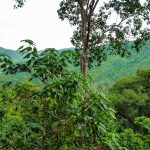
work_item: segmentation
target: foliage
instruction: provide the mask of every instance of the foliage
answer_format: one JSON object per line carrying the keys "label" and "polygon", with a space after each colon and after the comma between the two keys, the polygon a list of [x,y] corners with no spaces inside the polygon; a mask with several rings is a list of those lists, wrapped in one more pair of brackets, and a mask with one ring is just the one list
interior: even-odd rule
{"label": "foliage", "polygon": [[[34,78],[41,80],[41,84],[37,85],[29,82],[14,84],[11,81],[3,85],[0,95],[0,117],[1,121],[0,130],[0,149],[20,149],[24,150],[29,149],[40,149],[44,150],[53,149],[83,149],[88,150],[98,149],[125,150],[129,149],[138,150],[142,150],[149,149],[149,118],[150,113],[148,109],[149,107],[150,69],[148,68],[137,71],[137,76],[131,77],[127,77],[115,83],[108,95],[111,101],[109,102],[106,97],[99,92],[91,92],[87,81],[82,75],[78,75],[76,72],[72,72],[67,69],[69,63],[72,63],[71,57],[74,56],[74,51],[68,52],[59,52],[54,49],[47,49],[38,54],[35,44],[32,40],[22,40],[27,44],[22,46],[18,49],[25,61],[22,63],[14,63],[10,57],[6,55],[0,55],[0,66],[5,74],[14,74],[18,72],[26,72],[31,74],[31,80]],[[77,27],[72,39],[72,43],[78,48],[78,53],[81,48],[80,59],[80,64],[81,72],[86,78],[87,68],[87,62],[94,63],[100,65],[102,61],[106,58],[106,49],[113,53],[123,56],[129,53],[128,40],[128,35],[137,38],[129,46],[139,51],[142,45],[150,38],[149,31],[149,13],[150,9],[148,0],[142,5],[139,0],[131,1],[111,0],[102,4],[99,8],[97,12],[95,10],[100,0],[78,0],[74,1],[70,0],[62,0],[58,11],[59,17],[63,20],[68,19],[71,24]],[[111,24],[108,21],[116,12],[117,16],[116,21]],[[19,4],[15,7],[22,7],[25,1],[21,0],[15,0]],[[116,109],[116,120],[114,110],[109,103]],[[148,27],[142,27],[145,22]]]}
{"label": "foliage", "polygon": [[135,122],[138,124],[139,124],[148,130],[149,134],[150,132],[150,118],[142,117],[137,117],[139,118],[135,118]]}
{"label": "foliage", "polygon": [[[89,70],[89,74],[91,74],[93,78],[92,85],[92,89],[95,90],[99,89],[102,91],[107,92],[108,90],[119,78],[135,74],[137,69],[140,68],[147,67],[149,66],[150,54],[150,50],[149,52],[150,47],[150,43],[149,42],[142,48],[141,52],[137,53],[132,49],[130,50],[131,54],[131,56],[122,58],[118,56],[112,55],[108,56],[107,60],[106,61],[101,63],[101,66],[92,68]],[[5,76],[5,75],[1,73],[0,76],[0,83],[4,83],[5,81],[9,81],[13,80],[15,82],[20,82],[24,80],[28,80],[30,78],[30,74],[24,73],[18,73],[10,75]],[[23,63],[24,59],[18,59],[22,57],[24,56],[19,55],[19,52],[13,51],[9,51],[5,49],[1,49],[0,52],[0,53],[9,55],[12,58],[13,62],[14,63]],[[73,66],[72,64],[68,64],[68,69],[71,70],[79,70],[79,68],[74,66],[75,63],[79,65],[79,62],[77,61],[74,62],[74,58],[73,61]],[[59,53],[60,53],[67,50],[61,50],[63,51],[59,51]],[[97,62],[93,62],[93,66],[95,63]],[[38,81],[34,79],[33,81],[37,81],[36,82]],[[75,55],[72,56],[75,57]],[[20,61],[18,62],[17,60],[18,60]]]}
{"label": "foliage", "polygon": [[141,133],[146,133],[143,128],[141,128],[134,123],[134,119],[137,117],[143,117],[141,116],[149,117],[150,115],[149,106],[150,108],[150,92],[149,88],[150,82],[150,69],[148,68],[144,68],[137,71],[137,76],[123,78],[117,81],[113,86],[110,91],[109,96],[117,112],[118,116],[118,118],[125,128],[126,127],[130,127],[137,131]]}
{"label": "foliage", "polygon": [[148,131],[148,134],[144,135],[143,134],[143,138],[146,144],[149,145],[150,145],[150,118],[147,118],[144,116],[136,118],[135,119],[135,123],[136,123],[143,127],[144,128]]}
{"label": "foliage", "polygon": [[69,74],[59,79],[52,82],[41,87],[32,83],[27,82],[23,84],[15,85],[9,85],[12,87],[7,87],[2,91],[1,98],[1,142],[1,149],[32,149],[30,148],[38,149],[42,149],[43,145],[45,150],[50,148],[57,149],[98,149],[98,147],[106,147],[110,146],[113,147],[117,146],[111,134],[115,129],[113,127],[114,113],[113,109],[107,107],[107,102],[106,98],[99,93],[90,93],[89,100],[86,104],[83,100],[83,92],[84,86],[87,86],[85,82],[81,77],[76,74]]}
{"label": "foliage", "polygon": [[[71,25],[75,26],[76,30],[74,31],[73,36],[71,41],[73,45],[77,48],[78,56],[80,55],[80,65],[81,71],[85,76],[87,72],[87,66],[91,67],[91,63],[96,62],[95,65],[100,65],[102,61],[106,59],[107,51],[114,54],[118,54],[123,57],[130,54],[129,48],[133,48],[139,52],[145,42],[149,40],[150,36],[149,23],[149,15],[150,9],[148,0],[143,4],[138,0],[133,1],[123,0],[125,1],[119,0],[100,1],[98,0],[75,0],[77,1],[71,0],[62,0],[60,4],[60,8],[58,11],[59,18],[62,20],[68,20]],[[129,40],[132,36],[136,40],[130,44],[128,44]],[[113,20],[110,18],[116,18]],[[79,60],[79,57],[76,58]]]}
{"label": "foliage", "polygon": [[3,54],[7,55],[12,58],[12,59],[15,63],[23,61],[22,56],[20,56],[18,51],[4,48],[0,47],[0,54]]}
{"label": "foliage", "polygon": [[149,81],[150,77],[150,68],[148,67],[137,70],[137,75],[135,76],[131,76],[125,77],[117,81],[112,87],[109,91],[108,96],[110,100],[111,105],[115,108],[116,112],[116,116],[118,124],[118,128],[119,136],[121,140],[117,143],[121,142],[120,145],[122,145],[123,149],[143,150],[148,149],[150,148],[150,144],[149,139],[150,139],[149,128],[149,119],[150,113],[149,109],[150,99],[149,87],[150,83]]}
{"label": "foliage", "polygon": [[150,148],[148,144],[146,143],[141,134],[137,133],[133,133],[135,132],[131,129],[125,129],[124,132],[123,131],[120,135],[121,141],[120,141],[123,147],[126,147],[122,149],[125,150],[131,150],[129,149],[136,150],[145,150]]}
{"label": "foliage", "polygon": [[[39,54],[37,52],[34,42],[30,40],[24,40],[26,45],[19,48],[21,54],[24,54],[24,63],[13,64],[12,60],[9,57],[5,55],[1,57],[1,67],[6,74],[13,74],[17,72],[30,72],[32,77],[40,79],[43,83],[40,85],[36,85],[32,83],[28,82],[21,84],[13,84],[9,83],[5,84],[1,90],[1,121],[2,123],[0,127],[1,133],[1,148],[4,149],[50,149],[48,148],[57,149],[96,149],[106,147],[118,147],[117,142],[118,137],[114,138],[115,125],[113,120],[115,119],[114,110],[108,107],[107,100],[102,94],[90,92],[86,81],[82,76],[77,74],[78,73],[68,71],[67,68],[70,56],[73,53],[64,51],[61,53],[52,49],[47,49]],[[89,99],[85,102],[85,96]],[[85,89],[87,92],[85,95]]]}
{"label": "foliage", "polygon": [[[14,64],[10,57],[6,55],[1,56],[1,66],[4,72],[13,74],[17,72],[30,72],[32,78],[40,79],[42,84],[34,84],[30,82],[20,83],[15,83],[9,82],[3,85],[1,89],[0,101],[1,105],[0,109],[1,125],[0,124],[1,149],[19,149],[23,150],[30,149],[70,149],[113,149],[111,150],[136,149],[143,150],[148,148],[149,140],[149,135],[147,130],[147,125],[143,126],[143,122],[136,120],[137,127],[136,130],[131,126],[135,130],[125,129],[126,126],[116,122],[115,113],[109,103],[110,103],[104,95],[99,92],[91,92],[88,84],[84,77],[75,72],[71,71],[67,68],[72,61],[70,56],[74,55],[74,51],[65,51],[59,52],[52,49],[47,49],[41,53],[37,53],[37,50],[33,41],[29,40],[25,40],[26,45],[20,46],[20,53],[23,54],[24,59],[23,63]],[[134,104],[138,102],[138,106],[146,108],[148,106],[147,102],[149,95],[147,89],[149,85],[149,68],[137,71],[137,77],[128,78],[117,82],[112,89],[112,94],[110,99],[112,99],[116,109],[117,108],[122,108],[121,113],[126,103],[131,104],[130,100],[131,96]],[[131,119],[139,117],[141,112],[133,111],[137,109],[135,107],[130,114]],[[122,100],[113,96],[122,93]],[[147,113],[145,108],[144,116],[149,115],[149,112]],[[119,109],[117,109],[116,114],[120,113]],[[127,108],[125,113],[129,114]],[[135,133],[135,131],[139,131],[141,133]],[[140,128],[138,124],[142,125]]]}
{"label": "foliage", "polygon": [[16,8],[20,8],[23,7],[24,3],[27,1],[25,0],[15,0],[16,3],[14,5],[15,10]]}
{"label": "foliage", "polygon": [[103,61],[100,67],[98,67],[92,68],[89,72],[92,74],[93,78],[93,87],[95,87],[95,89],[99,89],[105,92],[107,92],[110,87],[118,80],[121,78],[128,76],[132,76],[136,74],[137,69],[149,67],[150,53],[149,48],[150,50],[150,43],[148,43],[142,48],[141,52],[137,53],[132,49],[130,50],[131,54],[130,57],[126,57],[122,58],[120,56],[110,55],[104,63]]}
{"label": "foliage", "polygon": [[[132,149],[135,150],[143,150],[148,149],[148,135],[144,135],[144,137],[130,129],[125,129],[120,133],[118,129],[119,126],[114,122],[116,121],[114,111],[109,105],[109,102],[103,94],[99,93],[89,92],[89,101],[83,102],[84,88],[88,86],[83,77],[74,73],[72,73],[53,81],[44,86],[40,86],[29,82],[25,82],[22,84],[10,84],[9,86],[5,86],[1,89],[0,104],[0,119],[1,117],[0,133],[1,149],[19,149],[23,150],[30,149],[42,149],[46,150],[51,149],[80,149],[91,150],[95,149],[128,150]],[[149,119],[136,118],[136,122],[144,126],[149,130]]]}
{"label": "foliage", "polygon": [[19,49],[20,54],[24,56],[23,57],[24,61],[22,62],[14,63],[11,59],[11,58],[5,55],[1,56],[0,61],[1,59],[1,63],[0,65],[3,70],[4,73],[9,74],[13,74],[22,72],[26,72],[30,74],[31,74],[31,81],[33,78],[37,78],[43,83],[48,82],[48,80],[59,76],[63,76],[67,71],[68,62],[69,63],[71,63],[71,59],[70,61],[71,56],[73,53],[73,51],[64,51],[60,53],[61,52],[54,50],[56,49],[47,49],[38,54],[35,44],[32,40],[24,40],[21,42],[25,42],[25,45],[21,46]]}

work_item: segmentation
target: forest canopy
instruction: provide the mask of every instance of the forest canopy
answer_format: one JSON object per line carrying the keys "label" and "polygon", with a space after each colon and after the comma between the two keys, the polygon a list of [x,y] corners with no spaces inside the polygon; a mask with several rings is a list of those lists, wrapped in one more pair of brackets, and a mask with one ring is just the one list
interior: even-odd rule
{"label": "forest canopy", "polygon": [[[149,41],[150,37],[150,31],[149,27],[150,21],[150,1],[148,0],[143,4],[138,0],[131,1],[127,0],[111,0],[100,5],[100,0],[61,0],[58,15],[61,20],[67,19],[71,25],[76,27],[71,40],[76,48],[75,50],[66,50],[58,51],[53,48],[48,48],[42,51],[38,51],[35,42],[29,39],[22,40],[23,44],[18,49],[17,54],[9,56],[9,53],[0,53],[0,65],[2,77],[6,77],[6,81],[0,84],[0,149],[7,150],[25,150],[29,149],[38,150],[68,150],[72,149],[77,150],[146,150],[150,149],[150,70],[149,61],[150,45]],[[8,77],[17,77],[18,73],[20,75],[28,75],[27,79],[20,82],[11,78],[7,81]],[[23,7],[25,1],[23,0],[16,0],[15,8]],[[115,22],[107,23],[115,12],[118,16]],[[22,58],[18,61],[14,61],[13,57],[17,57]],[[134,40],[130,42],[128,36],[133,36]],[[93,80],[89,75],[93,73]],[[80,69],[76,66],[80,65]]]}

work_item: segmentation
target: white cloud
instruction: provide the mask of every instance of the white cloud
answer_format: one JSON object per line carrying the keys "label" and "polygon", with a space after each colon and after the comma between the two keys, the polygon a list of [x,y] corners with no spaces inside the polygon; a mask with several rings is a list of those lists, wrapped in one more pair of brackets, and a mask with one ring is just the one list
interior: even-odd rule
{"label": "white cloud", "polygon": [[4,46],[3,47],[16,49],[20,46],[19,41],[23,39],[27,39],[28,38],[34,40],[37,45],[38,49],[43,49],[49,47],[60,48],[71,47],[72,45],[70,42],[70,38],[72,34],[73,29],[71,27],[68,22],[61,21],[58,17],[57,12],[58,7],[59,9],[59,4],[60,0],[54,0],[56,1],[48,0],[28,0],[23,8],[15,10],[13,8],[13,3],[15,3],[11,0],[0,0],[0,46]]}

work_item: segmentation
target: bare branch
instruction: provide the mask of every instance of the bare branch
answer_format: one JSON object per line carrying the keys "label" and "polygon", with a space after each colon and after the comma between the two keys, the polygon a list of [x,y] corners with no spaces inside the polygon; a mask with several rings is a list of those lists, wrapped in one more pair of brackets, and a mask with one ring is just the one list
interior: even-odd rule
{"label": "bare branch", "polygon": [[99,0],[97,0],[94,5],[92,9],[92,12],[90,13],[93,13],[96,7],[99,2]]}

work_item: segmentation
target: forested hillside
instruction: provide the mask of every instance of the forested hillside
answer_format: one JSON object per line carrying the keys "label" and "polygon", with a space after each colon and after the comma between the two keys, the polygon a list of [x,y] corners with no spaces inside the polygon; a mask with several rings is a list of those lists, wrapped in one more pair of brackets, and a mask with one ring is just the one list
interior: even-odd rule
{"label": "forested hillside", "polygon": [[102,63],[100,67],[97,67],[91,70],[91,73],[93,77],[94,81],[94,87],[92,88],[97,88],[102,90],[106,90],[116,81],[121,78],[126,76],[135,75],[137,70],[138,69],[146,67],[150,67],[150,43],[147,43],[138,54],[137,52],[136,54],[135,50],[131,50],[131,54],[129,57],[125,57],[123,58],[119,56],[113,55],[109,56],[106,61]]}
{"label": "forested hillside", "polygon": [[18,62],[22,61],[22,57],[23,56],[19,55],[19,52],[15,50],[8,49],[1,47],[0,48],[0,55],[3,54],[5,54],[11,57],[12,58],[14,62]]}
{"label": "forested hillside", "polygon": [[[90,70],[89,74],[92,75],[93,79],[92,83],[93,85],[93,89],[98,89],[96,88],[103,90],[108,90],[109,87],[111,87],[113,83],[122,77],[124,77],[130,75],[135,75],[137,70],[137,69],[150,66],[150,43],[147,43],[138,54],[135,50],[131,50],[131,55],[123,58],[119,56],[113,55],[108,56],[107,60],[103,62],[102,62],[101,66],[97,67],[94,68]],[[0,82],[2,83],[4,81],[9,81],[12,79],[15,81],[22,81],[28,79],[29,79],[29,74],[25,74],[21,73],[22,74],[10,75],[6,76],[1,74]],[[21,62],[23,61],[22,57],[23,59],[22,55],[20,55],[18,51],[8,50],[9,49],[0,48],[0,53],[3,54],[10,55],[8,56],[12,57],[13,61],[17,63],[17,62]],[[65,50],[69,50],[70,48],[66,49],[62,49]]]}
{"label": "forested hillside", "polygon": [[[21,74],[11,75],[7,75],[7,76],[0,71],[0,84],[4,83],[5,82],[13,81],[18,82],[22,82],[24,80],[28,79],[27,75],[22,73]],[[14,50],[7,49],[2,47],[0,47],[0,55],[7,55],[12,58],[12,59],[14,62],[15,63],[21,62],[23,61],[22,57],[23,58],[19,53],[18,51]]]}
{"label": "forested hillside", "polygon": [[[4,75],[2,77],[10,78],[11,83],[5,82],[5,84],[1,84],[0,92],[0,115],[2,123],[0,126],[1,132],[0,131],[1,148],[6,150],[11,148],[25,150],[28,148],[37,149],[42,146],[41,143],[43,143],[45,148],[42,150],[48,150],[51,146],[55,149],[70,149],[70,147],[77,149],[91,150],[95,149],[110,150],[122,150],[125,148],[128,150],[142,150],[149,149],[149,133],[150,129],[149,124],[150,122],[149,117],[150,113],[149,109],[150,99],[149,87],[150,83],[150,70],[148,62],[149,62],[149,51],[144,50],[140,53],[127,58],[121,58],[117,56],[110,56],[107,61],[102,64],[102,69],[108,66],[108,71],[101,77],[95,80],[95,82],[100,82],[103,76],[104,81],[101,83],[107,83],[108,85],[102,94],[101,86],[96,88],[95,91],[93,85],[90,86],[80,73],[75,70],[69,69],[71,61],[71,51],[63,51],[59,52],[54,49],[47,49],[40,53],[29,48],[24,48],[19,51],[23,54],[26,50],[25,59],[25,65],[19,62],[19,65],[13,64],[9,58],[6,57],[5,63],[0,65],[5,67],[7,73],[24,72],[30,72],[30,77],[40,80],[42,84],[26,81],[18,83],[16,79],[15,83],[10,76]],[[113,81],[113,77],[109,75],[109,70],[114,68],[114,72],[120,72],[117,82]],[[81,100],[85,94],[83,89],[87,89],[89,101],[85,102]],[[125,64],[130,71],[126,73],[122,68]],[[95,75],[99,76],[99,70],[94,69]],[[140,67],[143,69],[136,70],[136,68]],[[121,79],[118,79],[126,75],[128,76]],[[108,82],[115,83],[113,86]],[[46,138],[46,142],[42,142]],[[15,76],[17,80],[19,78]],[[108,81],[104,79],[110,79]],[[109,64],[113,67],[107,65]]]}
{"label": "forested hillside", "polygon": [[[2,19],[2,25],[10,26],[10,28],[3,28],[1,39],[6,44],[10,44],[19,37],[28,37],[28,39],[20,39],[22,44],[17,51],[0,48],[0,150],[150,150],[150,48],[150,0],[132,0],[69,0],[45,1],[40,0],[29,3],[25,0],[13,0],[15,9],[19,9],[27,8],[26,16],[23,15],[23,11],[15,11],[16,18],[12,16],[7,21],[3,19],[9,16],[7,13]],[[70,41],[74,48],[69,48],[57,50],[54,48],[49,48],[39,51],[38,47],[42,47],[48,45],[56,47],[64,44],[68,35],[70,35],[68,26],[57,26],[56,20],[59,18],[62,21],[67,20],[73,29]],[[14,37],[14,39],[7,39],[8,33]],[[65,35],[61,36],[61,31],[65,31]],[[7,2],[5,9],[10,9]],[[59,6],[56,10],[56,1]],[[52,9],[56,11],[48,13]],[[37,39],[37,43],[31,39]],[[13,29],[14,32],[8,32]],[[26,36],[22,34],[27,32]],[[68,47],[73,47],[69,44]]]}

